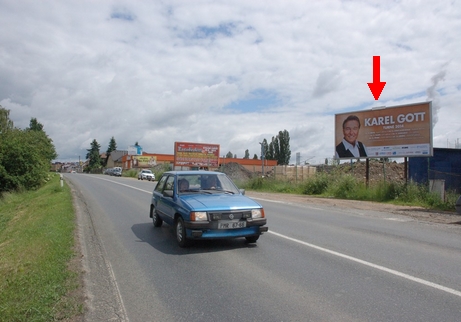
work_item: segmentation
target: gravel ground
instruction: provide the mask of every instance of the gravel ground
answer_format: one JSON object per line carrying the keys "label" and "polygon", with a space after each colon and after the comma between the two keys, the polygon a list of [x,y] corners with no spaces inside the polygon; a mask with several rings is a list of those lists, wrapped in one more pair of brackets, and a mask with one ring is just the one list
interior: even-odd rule
{"label": "gravel ground", "polygon": [[450,224],[461,224],[461,216],[454,211],[452,212],[445,212],[425,209],[420,207],[395,205],[382,203],[363,201],[322,198],[309,196],[288,194],[247,191],[246,195],[251,198],[252,197],[273,200],[281,200],[289,202],[306,203],[311,204],[326,205],[340,208],[344,208],[366,210],[374,210],[381,209],[382,211],[410,217],[417,220],[435,223]]}
{"label": "gravel ground", "polygon": [[[382,211],[410,217],[417,220],[435,223],[450,224],[461,224],[461,216],[455,212],[446,212],[426,209],[421,207],[405,206],[365,201],[347,200],[315,197],[303,195],[299,195],[276,193],[270,193],[247,191],[245,195],[271,200],[281,200],[293,202],[327,205],[335,207],[365,210],[372,210],[381,209]],[[393,162],[383,163],[373,160],[370,163],[370,182],[381,180],[383,179],[394,182],[404,182],[404,165]],[[232,180],[243,181],[252,178],[253,174],[237,163],[230,163],[223,166],[219,171],[225,172]],[[365,168],[366,162],[357,162],[352,166],[345,164],[341,165],[342,172],[354,175],[357,179],[364,180],[366,172]],[[329,168],[338,169],[335,167],[321,168],[317,171],[329,171]]]}

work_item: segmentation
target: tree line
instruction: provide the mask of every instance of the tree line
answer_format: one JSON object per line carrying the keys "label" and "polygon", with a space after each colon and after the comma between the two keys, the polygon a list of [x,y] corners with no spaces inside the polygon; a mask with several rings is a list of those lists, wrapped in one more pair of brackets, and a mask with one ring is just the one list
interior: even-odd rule
{"label": "tree line", "polygon": [[[262,142],[260,142],[261,146],[261,159],[272,160],[277,160],[277,165],[288,165],[291,157],[290,140],[289,132],[287,130],[279,131],[279,133],[275,136],[273,136],[270,143],[264,138]],[[226,158],[237,158],[237,155],[229,151],[226,155]],[[244,159],[250,159],[249,149],[245,150]],[[258,159],[257,154],[254,154],[253,159]]]}
{"label": "tree line", "polygon": [[[270,143],[264,138],[261,143],[261,159],[263,158],[267,160],[277,160],[277,164],[282,165],[288,165],[291,157],[290,140],[289,132],[287,130],[279,131],[279,133],[275,136],[273,136]],[[114,136],[110,140],[106,153],[106,158],[103,160],[100,156],[101,145],[94,139],[91,144],[89,149],[87,151],[86,159],[88,160],[88,164],[84,170],[86,172],[91,172],[106,166],[108,158],[110,157],[111,152],[115,151],[117,148],[116,142]],[[226,158],[237,158],[237,155],[229,151],[226,155]],[[248,148],[245,152],[244,159],[249,159],[249,151]],[[254,153],[253,159],[258,159],[258,155]],[[138,142],[136,142],[134,146],[138,146]]]}
{"label": "tree line", "polygon": [[[114,137],[112,137],[109,142],[108,147],[106,151],[106,158],[102,159],[100,155],[100,150],[101,146],[95,139],[91,142],[90,147],[87,151],[86,158],[88,160],[88,164],[83,171],[87,172],[91,172],[95,170],[95,169],[99,169],[106,166],[111,153],[117,149],[117,145]],[[136,147],[138,144],[136,141]]]}
{"label": "tree line", "polygon": [[10,110],[3,108],[0,104],[0,195],[5,192],[14,191],[29,190],[38,188],[44,184],[49,176],[51,161],[57,158],[57,154],[52,140],[48,136],[44,130],[43,125],[35,118],[31,118],[30,123],[28,128],[22,129],[15,127],[13,121],[9,118]]}

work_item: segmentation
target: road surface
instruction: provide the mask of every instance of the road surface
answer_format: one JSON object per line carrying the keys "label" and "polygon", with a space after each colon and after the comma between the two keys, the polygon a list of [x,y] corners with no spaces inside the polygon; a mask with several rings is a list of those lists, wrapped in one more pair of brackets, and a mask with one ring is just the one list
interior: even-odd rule
{"label": "road surface", "polygon": [[384,212],[350,209],[328,205],[316,205],[264,198],[258,200],[265,208],[269,229],[256,244],[247,244],[244,239],[216,241],[201,241],[186,249],[177,247],[172,227],[164,224],[161,228],[154,228],[148,215],[153,182],[99,175],[65,174],[65,180],[74,189],[83,259],[87,300],[86,321],[328,321],[461,321],[461,228],[457,225],[425,223],[403,216]]}

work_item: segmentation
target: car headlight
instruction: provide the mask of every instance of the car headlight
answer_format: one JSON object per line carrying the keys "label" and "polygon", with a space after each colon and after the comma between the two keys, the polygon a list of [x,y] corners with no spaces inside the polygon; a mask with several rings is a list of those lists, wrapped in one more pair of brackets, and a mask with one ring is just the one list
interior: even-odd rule
{"label": "car headlight", "polygon": [[190,220],[193,221],[207,221],[207,213],[205,212],[191,212],[190,215]]}
{"label": "car headlight", "polygon": [[265,217],[264,210],[263,208],[258,208],[260,209],[252,209],[251,213],[252,219],[263,218]]}

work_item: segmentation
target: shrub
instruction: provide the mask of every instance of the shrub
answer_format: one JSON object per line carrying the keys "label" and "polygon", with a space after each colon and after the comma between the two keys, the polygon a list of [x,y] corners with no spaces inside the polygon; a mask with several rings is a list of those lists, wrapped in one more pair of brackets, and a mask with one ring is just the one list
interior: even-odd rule
{"label": "shrub", "polygon": [[138,173],[136,169],[128,169],[130,170],[126,170],[122,172],[122,174],[124,177],[128,177],[137,178],[137,173]]}
{"label": "shrub", "polygon": [[250,189],[256,190],[260,190],[263,188],[264,182],[264,178],[260,177],[257,177],[252,179],[247,182],[247,187]]}
{"label": "shrub", "polygon": [[392,182],[388,182],[380,181],[376,186],[371,189],[371,196],[373,201],[387,201],[394,200],[396,197],[399,190],[398,185],[398,184]]}
{"label": "shrub", "polygon": [[353,199],[352,196],[354,195],[354,191],[359,190],[357,189],[361,188],[359,182],[353,176],[349,175],[345,175],[338,178],[337,179],[334,185],[331,190],[332,193],[334,197],[338,198],[349,199],[349,198]]}
{"label": "shrub", "polygon": [[324,173],[320,173],[322,174],[317,174],[313,177],[309,179],[304,183],[302,185],[302,192],[303,194],[312,195],[320,195],[326,192],[328,188],[329,184],[329,180],[327,175]]}

